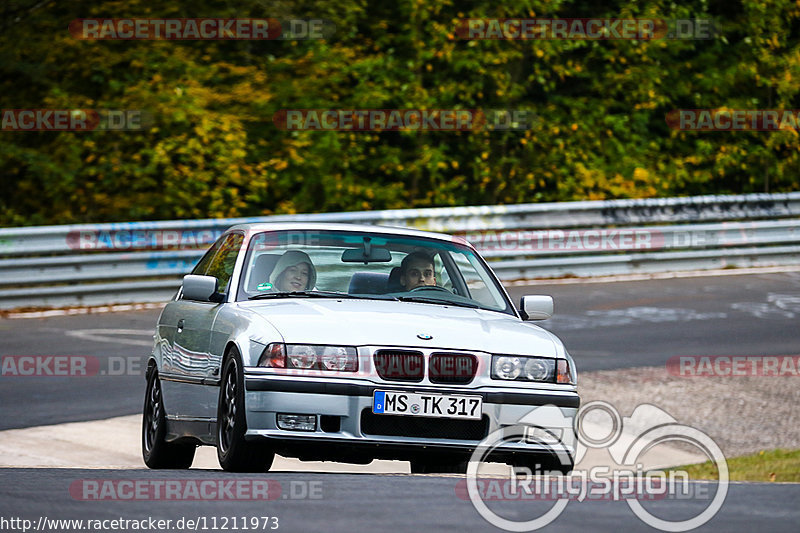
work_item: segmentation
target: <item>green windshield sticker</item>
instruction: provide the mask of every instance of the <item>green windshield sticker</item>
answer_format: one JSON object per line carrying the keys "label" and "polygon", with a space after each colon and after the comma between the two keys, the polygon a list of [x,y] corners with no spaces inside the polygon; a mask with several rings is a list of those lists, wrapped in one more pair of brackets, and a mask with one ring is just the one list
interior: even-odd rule
{"label": "green windshield sticker", "polygon": [[273,286],[271,283],[265,282],[266,283],[261,283],[257,285],[257,290],[262,291],[272,290]]}

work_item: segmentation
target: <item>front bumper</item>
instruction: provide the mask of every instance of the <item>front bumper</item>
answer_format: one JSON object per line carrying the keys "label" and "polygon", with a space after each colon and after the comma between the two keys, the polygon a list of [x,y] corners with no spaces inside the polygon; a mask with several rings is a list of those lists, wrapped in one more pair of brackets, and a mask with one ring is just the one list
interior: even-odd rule
{"label": "front bumper", "polygon": [[[391,383],[376,383],[361,379],[354,380],[308,379],[249,373],[245,371],[245,404],[249,439],[270,438],[281,454],[308,459],[321,459],[330,455],[331,460],[342,460],[343,456],[406,459],[423,452],[471,453],[483,438],[499,429],[521,425],[541,427],[560,437],[561,445],[573,455],[576,440],[572,424],[581,400],[574,388],[513,390],[501,387],[481,386],[473,388]],[[372,414],[372,399],[375,390],[391,390],[438,394],[479,395],[483,397],[482,421]],[[277,413],[313,415],[317,418],[316,428],[313,432],[278,429],[276,417]],[[523,440],[505,442],[501,448],[510,455],[548,453],[552,445]],[[536,409],[546,405],[555,406],[557,416],[537,417]]]}

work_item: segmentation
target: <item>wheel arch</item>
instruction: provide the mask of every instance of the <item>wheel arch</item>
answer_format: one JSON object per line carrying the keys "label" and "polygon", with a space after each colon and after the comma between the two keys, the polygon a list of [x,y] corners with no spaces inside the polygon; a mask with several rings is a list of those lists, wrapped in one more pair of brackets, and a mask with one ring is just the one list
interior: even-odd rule
{"label": "wheel arch", "polygon": [[243,365],[243,360],[242,349],[238,342],[234,339],[230,339],[226,344],[224,349],[221,364],[222,368],[231,356],[238,357],[238,362]]}
{"label": "wheel arch", "polygon": [[145,368],[145,372],[144,376],[146,381],[150,379],[151,374],[154,372],[158,372],[158,363],[154,355],[150,355],[147,360]]}

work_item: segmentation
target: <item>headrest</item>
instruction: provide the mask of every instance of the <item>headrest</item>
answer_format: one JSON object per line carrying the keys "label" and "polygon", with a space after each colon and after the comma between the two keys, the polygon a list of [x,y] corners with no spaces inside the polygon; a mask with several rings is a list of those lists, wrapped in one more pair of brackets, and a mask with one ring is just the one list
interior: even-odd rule
{"label": "headrest", "polygon": [[271,273],[281,256],[278,254],[263,254],[257,257],[249,279],[247,290],[249,292],[257,292],[257,286],[261,283],[267,282]]}
{"label": "headrest", "polygon": [[387,292],[387,285],[389,278],[389,274],[369,272],[357,272],[352,275],[349,286],[348,293],[353,294],[383,294]]}
{"label": "headrest", "polygon": [[400,280],[400,267],[394,267],[390,272],[387,284],[387,292],[398,292],[405,291],[405,288],[401,285]]}

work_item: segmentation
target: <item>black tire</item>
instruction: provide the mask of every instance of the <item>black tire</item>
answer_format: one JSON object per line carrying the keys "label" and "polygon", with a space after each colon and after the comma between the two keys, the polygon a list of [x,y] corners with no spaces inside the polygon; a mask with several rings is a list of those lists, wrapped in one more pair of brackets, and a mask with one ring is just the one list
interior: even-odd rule
{"label": "black tire", "polygon": [[274,452],[267,444],[256,442],[246,442],[244,436],[247,430],[244,403],[244,381],[243,372],[238,357],[238,352],[232,350],[227,354],[223,368],[218,405],[217,426],[217,453],[220,466],[226,471],[235,472],[265,472],[269,470],[274,458]]}
{"label": "black tire", "polygon": [[166,426],[165,412],[160,384],[157,372],[154,368],[148,378],[143,410],[142,433],[142,453],[145,464],[152,469],[188,469],[192,464],[196,449],[194,444],[165,442]]}
{"label": "black tire", "polygon": [[463,459],[463,461],[450,459],[438,458],[426,458],[417,458],[410,461],[412,474],[448,473],[462,474],[466,473],[468,461]]}

